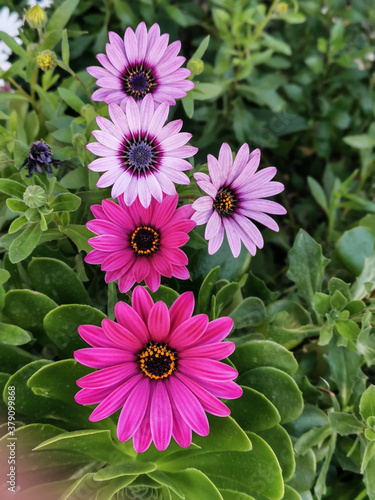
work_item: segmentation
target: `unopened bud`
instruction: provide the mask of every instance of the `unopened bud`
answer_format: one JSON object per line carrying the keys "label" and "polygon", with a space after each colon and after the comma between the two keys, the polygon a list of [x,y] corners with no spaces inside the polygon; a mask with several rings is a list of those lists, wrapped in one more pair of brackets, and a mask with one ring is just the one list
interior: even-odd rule
{"label": "unopened bud", "polygon": [[277,13],[282,15],[287,13],[288,9],[288,4],[285,2],[281,2],[281,3],[277,5],[276,10]]}
{"label": "unopened bud", "polygon": [[45,11],[37,4],[35,6],[26,11],[26,19],[28,23],[31,27],[35,29],[39,29],[44,27],[47,21],[47,15]]}
{"label": "unopened bud", "polygon": [[39,53],[36,59],[37,66],[44,71],[52,70],[56,67],[57,63],[57,59],[55,53],[49,50],[45,50],[45,51]]}
{"label": "unopened bud", "polygon": [[45,190],[41,187],[36,185],[32,185],[27,187],[23,195],[23,200],[27,206],[33,209],[43,206],[45,204],[47,196]]}
{"label": "unopened bud", "polygon": [[187,66],[190,71],[191,71],[192,75],[193,76],[198,75],[202,73],[204,68],[204,62],[200,59],[192,59],[188,61]]}

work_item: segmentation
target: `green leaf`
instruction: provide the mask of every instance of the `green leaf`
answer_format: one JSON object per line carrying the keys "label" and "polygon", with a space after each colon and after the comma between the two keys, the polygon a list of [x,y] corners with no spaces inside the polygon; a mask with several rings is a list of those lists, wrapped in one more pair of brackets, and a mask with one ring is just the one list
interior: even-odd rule
{"label": "green leaf", "polygon": [[218,417],[209,415],[209,420],[210,432],[208,436],[203,436],[195,435],[193,438],[193,443],[201,447],[205,451],[246,451],[251,450],[251,443],[248,437],[244,431],[232,417]]}
{"label": "green leaf", "polygon": [[325,426],[316,428],[312,428],[306,432],[306,433],[299,437],[295,444],[295,450],[297,454],[304,455],[313,447],[317,445],[321,445],[326,438],[332,434],[332,431],[329,424]]}
{"label": "green leaf", "polygon": [[240,373],[244,372],[253,368],[264,366],[271,366],[282,370],[291,375],[292,375],[298,370],[298,364],[293,355],[293,354],[283,347],[276,343],[271,341],[267,341],[255,340],[239,345],[231,356],[231,360],[234,364]]}
{"label": "green leaf", "polygon": [[[163,470],[173,470],[191,467],[199,469],[211,479],[218,488],[226,488],[247,493],[251,496],[254,490],[272,500],[279,500],[283,494],[283,485],[281,469],[272,450],[264,440],[255,434],[248,433],[254,448],[249,452],[227,452],[205,453],[180,458],[176,457],[175,461],[158,466]],[[267,476],[267,481],[263,480]]]}
{"label": "green leaf", "polygon": [[218,311],[220,311],[231,304],[233,300],[233,298],[235,294],[239,288],[239,283],[230,283],[222,287],[216,295],[216,306]]}
{"label": "green leaf", "polygon": [[302,500],[302,498],[297,491],[292,488],[288,485],[285,485],[285,492],[283,497],[282,500]]}
{"label": "green leaf", "polygon": [[77,95],[68,89],[60,87],[58,89],[61,98],[74,110],[78,113],[80,114],[82,108],[85,104]]}
{"label": "green leaf", "polygon": [[219,275],[220,269],[219,265],[210,271],[205,278],[199,290],[198,297],[198,301],[199,311],[203,313],[206,312],[209,305],[211,296],[215,285]]}
{"label": "green leaf", "polygon": [[68,38],[66,29],[64,29],[62,33],[62,58],[64,63],[68,66],[69,66],[70,53],[69,46]]}
{"label": "green leaf", "polygon": [[330,377],[338,387],[344,408],[346,406],[352,393],[354,387],[358,379],[365,377],[360,368],[362,363],[361,356],[360,354],[344,347],[337,346],[333,340],[328,347],[328,352],[325,356],[330,366]]}
{"label": "green leaf", "polygon": [[257,391],[248,387],[243,387],[243,395],[238,399],[226,401],[227,406],[231,409],[231,415],[244,430],[258,432],[272,428],[280,422],[280,416],[278,411],[275,407],[264,395]]}
{"label": "green leaf", "polygon": [[375,385],[370,385],[364,392],[361,397],[360,402],[360,412],[364,420],[372,416],[375,416]]}
{"label": "green leaf", "polygon": [[29,223],[29,222],[26,216],[21,216],[13,221],[9,227],[8,233],[11,234],[15,233],[16,232],[27,224]]}
{"label": "green leaf", "polygon": [[92,430],[82,430],[63,433],[44,441],[35,448],[35,450],[67,450],[85,455],[96,460],[107,462],[110,464],[120,463],[125,461],[129,458],[121,452],[115,445],[113,441],[109,430]]}
{"label": "green leaf", "polygon": [[255,327],[260,325],[264,322],[266,315],[266,311],[262,300],[256,297],[250,297],[245,299],[231,312],[230,316],[234,322],[234,326],[236,330],[246,329],[246,330],[250,327]]}
{"label": "green leaf", "polygon": [[265,32],[262,32],[262,40],[265,46],[266,46],[272,49],[277,52],[290,56],[292,53],[290,46],[282,40],[279,39],[271,36]]}
{"label": "green leaf", "polygon": [[6,203],[9,209],[14,212],[26,212],[28,209],[29,208],[24,202],[17,199],[12,198],[8,198],[6,201]]}
{"label": "green leaf", "polygon": [[352,414],[341,412],[332,412],[328,414],[329,419],[333,431],[337,432],[343,436],[351,434],[357,434],[363,431],[363,426],[359,420]]}
{"label": "green leaf", "polygon": [[43,320],[46,314],[57,306],[55,302],[45,295],[41,293],[29,290],[11,290],[6,293],[3,314],[8,318],[10,322],[25,330],[29,331],[37,337],[40,342],[49,341],[44,332],[43,325]]}
{"label": "green leaf", "polygon": [[146,462],[125,461],[123,463],[115,465],[110,465],[98,471],[94,476],[95,481],[102,481],[111,480],[115,478],[120,477],[124,475],[137,475],[147,473],[156,470],[156,466],[154,463]]}
{"label": "green leaf", "polygon": [[363,301],[359,300],[355,300],[351,301],[347,304],[345,309],[348,311],[349,311],[350,315],[354,315],[360,313],[366,307]]}
{"label": "green leaf", "polygon": [[281,425],[277,425],[270,429],[256,433],[267,442],[274,452],[277,458],[282,470],[284,481],[288,480],[293,476],[295,468],[295,463],[293,446],[290,438],[286,430]]}
{"label": "green leaf", "polygon": [[23,366],[33,361],[37,360],[36,356],[31,354],[23,349],[18,347],[6,344],[2,344],[0,351],[0,364],[2,372],[12,373],[16,372],[20,366]]}
{"label": "green leaf", "polygon": [[294,474],[292,478],[288,481],[288,485],[296,490],[301,493],[310,490],[314,483],[316,474],[316,461],[315,456],[312,450],[310,448],[305,455],[296,455],[295,457],[296,465]]}
{"label": "green leaf", "polygon": [[168,307],[169,308],[175,301],[179,296],[179,294],[174,290],[173,289],[163,285],[160,285],[157,291],[156,292],[152,292],[148,289],[147,289],[149,292],[155,303],[156,302],[161,300],[161,301],[165,302]]}
{"label": "green leaf", "polygon": [[274,292],[268,289],[266,285],[263,280],[262,280],[257,277],[250,271],[247,280],[245,284],[241,290],[244,297],[257,297],[261,299],[265,303],[274,302],[277,298],[280,292]]}
{"label": "green leaf", "polygon": [[45,317],[43,323],[45,331],[49,338],[60,349],[60,355],[71,357],[74,351],[80,348],[87,347],[87,344],[82,340],[77,331],[79,325],[86,324],[100,326],[105,316],[101,311],[87,305],[61,305],[48,313]]}
{"label": "green leaf", "polygon": [[350,284],[345,282],[338,278],[335,277],[331,278],[328,284],[328,289],[331,295],[333,295],[337,290],[341,292],[347,300],[351,300],[350,288]]}
{"label": "green leaf", "polygon": [[362,135],[355,135],[347,136],[343,138],[343,141],[350,146],[357,149],[366,149],[371,148],[375,146],[375,138],[369,135],[365,134],[360,134]]}
{"label": "green leaf", "polygon": [[345,338],[350,340],[354,340],[357,338],[360,331],[360,326],[359,328],[358,324],[353,321],[349,320],[339,320],[335,322],[335,326],[338,332]]}
{"label": "green leaf", "polygon": [[7,33],[3,31],[0,31],[0,39],[10,48],[13,53],[18,55],[18,56],[26,58],[26,59],[30,59],[31,56],[18,44],[14,38]]}
{"label": "green leaf", "polygon": [[[122,490],[132,483],[133,483],[137,476],[126,475],[128,476],[123,476],[109,481],[106,485],[99,490],[96,495],[95,500],[108,500],[116,498],[115,494],[118,493],[121,495],[121,490]],[[63,500],[65,499],[60,499]]]}
{"label": "green leaf", "polygon": [[299,12],[286,12],[288,13],[282,15],[282,19],[284,19],[287,23],[292,24],[300,24],[305,22],[306,21],[306,17],[303,13]]}
{"label": "green leaf", "polygon": [[289,252],[290,265],[287,274],[288,278],[292,280],[297,286],[298,294],[306,300],[307,304],[311,307],[313,303],[315,292],[320,292],[324,276],[324,269],[329,261],[323,256],[321,246],[303,230],[301,229],[297,235],[295,242],[292,248]]}
{"label": "green leaf", "polygon": [[340,311],[343,310],[347,303],[347,300],[345,296],[338,290],[336,290],[331,297],[330,301],[333,308],[334,308]]}
{"label": "green leaf", "polygon": [[79,0],[65,0],[53,13],[46,27],[46,31],[49,32],[57,29],[62,30],[68,22],[74,11],[78,5]]}
{"label": "green leaf", "polygon": [[0,179],[0,192],[2,192],[10,196],[16,197],[17,198],[21,200],[23,200],[23,194],[26,188],[24,185],[16,181],[9,179]]}
{"label": "green leaf", "polygon": [[82,251],[89,252],[93,249],[88,243],[88,239],[96,235],[84,226],[71,224],[69,226],[62,228],[62,232],[69,238],[74,242],[78,249],[78,251]]}
{"label": "green leaf", "polygon": [[374,232],[367,228],[359,226],[345,232],[339,239],[336,244],[336,251],[338,256],[341,261],[351,272],[357,276],[359,276],[363,270],[365,258],[370,257],[374,254],[374,248],[375,236]]}
{"label": "green leaf", "polygon": [[9,258],[12,263],[16,263],[20,262],[29,256],[37,245],[39,241],[42,231],[38,223],[30,223],[22,233],[14,240],[10,246],[9,251]]}
{"label": "green leaf", "polygon": [[207,35],[201,42],[198,47],[197,49],[192,56],[191,59],[202,59],[202,58],[206,51],[208,47],[210,39],[210,35]]}
{"label": "green leaf", "polygon": [[74,271],[66,264],[60,260],[44,257],[42,258],[33,258],[28,266],[28,272],[33,285],[34,289],[45,294],[54,300],[58,304],[72,303],[85,304],[90,304],[91,300],[83,284]]}
{"label": "green leaf", "polygon": [[361,467],[361,473],[363,473],[366,469],[368,465],[369,461],[375,457],[375,441],[371,441],[371,442],[367,444],[363,457]]}
{"label": "green leaf", "polygon": [[169,478],[173,485],[183,492],[185,498],[197,499],[197,498],[213,500],[222,500],[222,497],[216,486],[204,473],[199,470],[194,469],[190,469],[179,472],[165,472],[165,475]]}
{"label": "green leaf", "polygon": [[331,308],[330,299],[329,295],[324,294],[319,292],[316,292],[314,296],[314,310],[319,314],[323,316],[324,316],[330,312]]}
{"label": "green leaf", "polygon": [[17,326],[3,323],[0,323],[0,341],[12,345],[22,345],[27,343],[32,340],[32,336],[28,332]]}
{"label": "green leaf", "polygon": [[298,417],[301,413],[303,409],[303,402],[302,393],[293,379],[286,373],[278,369],[271,367],[258,367],[241,374],[237,380],[239,384],[248,386],[264,394],[275,406],[280,414],[281,419],[281,423],[288,422]]}
{"label": "green leaf", "polygon": [[242,492],[237,491],[228,489],[221,489],[219,490],[223,500],[255,500],[255,498],[249,495]]}
{"label": "green leaf", "polygon": [[10,276],[10,274],[7,270],[3,269],[0,269],[0,285],[4,284],[5,283],[9,280]]}
{"label": "green leaf", "polygon": [[372,256],[367,258],[366,257],[363,269],[361,273],[357,278],[351,288],[352,299],[362,299],[371,293],[371,292],[375,287],[375,255]]}
{"label": "green leaf", "polygon": [[59,212],[64,211],[72,212],[78,209],[81,204],[81,199],[77,196],[71,193],[62,193],[57,196],[52,202],[50,206],[55,212]]}

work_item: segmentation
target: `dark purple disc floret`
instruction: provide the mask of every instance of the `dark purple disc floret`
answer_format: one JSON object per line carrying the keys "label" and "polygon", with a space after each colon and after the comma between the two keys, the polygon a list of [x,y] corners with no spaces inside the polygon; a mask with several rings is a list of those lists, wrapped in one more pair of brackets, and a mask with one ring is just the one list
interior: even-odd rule
{"label": "dark purple disc floret", "polygon": [[19,168],[19,172],[25,165],[28,170],[28,175],[25,177],[32,177],[37,170],[40,173],[48,172],[46,173],[52,173],[51,166],[58,168],[61,166],[57,161],[52,158],[51,148],[42,140],[33,143],[30,148],[29,155],[22,164]]}

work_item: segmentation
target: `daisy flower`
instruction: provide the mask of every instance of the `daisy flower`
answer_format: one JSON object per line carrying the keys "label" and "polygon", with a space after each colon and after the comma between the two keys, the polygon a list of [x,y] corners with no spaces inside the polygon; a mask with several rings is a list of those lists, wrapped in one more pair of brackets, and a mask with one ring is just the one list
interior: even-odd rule
{"label": "daisy flower", "polygon": [[197,211],[191,217],[198,225],[207,224],[205,231],[205,238],[208,242],[208,254],[214,254],[221,246],[225,232],[234,257],[238,257],[241,249],[241,240],[252,256],[256,254],[256,248],[263,248],[263,239],[259,230],[252,221],[256,221],[275,231],[279,230],[278,225],[268,214],[285,214],[286,210],[278,203],[263,198],[275,195],[284,190],[284,186],[279,182],[271,181],[277,171],[275,167],[268,167],[256,173],[260,160],[260,150],[256,149],[250,153],[248,145],[243,143],[233,162],[232,152],[228,144],[224,143],[221,147],[218,160],[213,155],[208,155],[208,165],[209,175],[197,172],[194,176],[199,186],[207,195],[200,198],[193,203],[192,207]]}
{"label": "daisy flower", "polygon": [[91,264],[101,264],[101,269],[106,271],[105,281],[109,282],[118,279],[119,290],[124,294],[136,283],[144,282],[154,292],[159,288],[161,275],[169,278],[173,276],[179,279],[189,279],[189,273],[186,267],[188,260],[186,255],[179,247],[185,244],[189,239],[188,232],[196,225],[190,218],[193,212],[189,204],[176,209],[178,201],[178,195],[165,197],[161,204],[154,199],[146,210],[137,199],[130,207],[126,206],[123,200],[119,199],[120,205],[110,200],[104,200],[101,205],[93,205],[91,209],[96,219],[87,223],[87,227],[99,236],[90,239],[89,243],[95,249],[86,256],[85,261]]}
{"label": "daisy flower", "polygon": [[175,194],[176,190],[173,182],[180,184],[190,184],[190,179],[182,172],[193,167],[184,158],[192,157],[199,149],[185,144],[191,139],[191,134],[183,132],[179,133],[182,127],[182,120],[175,120],[164,126],[168,116],[169,104],[163,103],[154,111],[153,98],[149,94],[143,99],[140,108],[133,98],[129,98],[126,105],[126,115],[117,104],[109,104],[109,114],[112,121],[99,116],[97,118],[98,126],[102,129],[91,132],[99,142],[89,143],[86,148],[96,155],[103,157],[94,161],[88,165],[91,170],[104,173],[96,185],[101,188],[113,185],[111,197],[116,198],[123,194],[126,205],[131,205],[138,195],[141,203],[145,208],[149,207],[152,196],[161,203],[164,193],[171,195]]}
{"label": "daisy flower", "polygon": [[109,33],[109,42],[106,46],[106,54],[97,54],[97,59],[103,67],[88,67],[87,70],[92,77],[97,78],[96,84],[102,88],[95,91],[92,96],[93,100],[125,105],[130,96],[138,101],[143,99],[149,93],[153,94],[155,106],[163,102],[167,102],[172,105],[176,104],[175,99],[185,97],[187,92],[194,87],[193,82],[186,80],[191,74],[190,70],[180,67],[185,61],[184,57],[177,55],[181,48],[181,41],[176,41],[168,45],[169,34],[160,35],[160,28],[158,24],[154,24],[147,33],[146,23],[142,22],[137,26],[135,33],[130,27],[125,31],[124,40],[114,32]]}
{"label": "daisy flower", "polygon": [[106,418],[121,409],[117,425],[117,437],[122,443],[133,437],[133,445],[136,452],[145,452],[153,441],[159,451],[167,449],[172,435],[180,447],[188,447],[192,440],[192,431],[203,436],[209,435],[209,427],[206,412],[222,417],[228,416],[231,410],[217,398],[235,399],[242,395],[242,389],[233,381],[238,375],[237,371],[229,365],[219,362],[234,351],[234,343],[221,341],[231,332],[233,321],[228,317],[223,317],[210,322],[205,314],[193,316],[194,300],[192,292],[182,293],[169,310],[163,300],[154,303],[148,292],[138,285],[132,295],[132,307],[123,302],[118,302],[115,307],[116,322],[105,318],[100,326],[82,325],[78,329],[80,335],[91,347],[78,350],[74,354],[75,359],[80,363],[98,370],[77,380],[77,385],[82,388],[75,396],[76,403],[86,405],[99,404],[89,417],[89,421],[98,421]]}
{"label": "daisy flower", "polygon": [[[20,45],[22,44],[22,40],[17,36],[21,27],[23,23],[16,12],[10,13],[9,7],[5,6],[0,11],[0,30],[8,34]],[[4,53],[10,55],[12,52],[10,48],[0,39],[0,53]]]}

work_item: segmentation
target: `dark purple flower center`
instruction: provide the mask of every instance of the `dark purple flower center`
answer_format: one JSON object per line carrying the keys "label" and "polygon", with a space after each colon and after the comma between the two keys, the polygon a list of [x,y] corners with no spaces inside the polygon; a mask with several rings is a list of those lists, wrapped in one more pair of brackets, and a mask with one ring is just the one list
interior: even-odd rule
{"label": "dark purple flower center", "polygon": [[140,370],[148,377],[155,380],[166,378],[172,374],[176,367],[176,363],[177,359],[176,352],[171,349],[166,343],[151,342],[144,346],[144,349],[138,354]]}
{"label": "dark purple flower center", "polygon": [[126,170],[130,170],[134,174],[141,175],[156,169],[158,165],[160,156],[160,152],[157,144],[154,144],[154,140],[149,138],[137,138],[132,137],[131,139],[126,139],[123,145],[119,155],[122,161],[122,165]]}
{"label": "dark purple flower center", "polygon": [[214,209],[218,212],[220,216],[224,217],[228,217],[232,214],[236,207],[236,201],[235,193],[230,189],[226,187],[219,188],[219,190],[213,203]]}
{"label": "dark purple flower center", "polygon": [[130,244],[133,249],[137,255],[142,256],[147,256],[152,254],[158,250],[160,245],[160,233],[152,227],[148,226],[138,226],[135,230],[131,235],[130,240]]}
{"label": "dark purple flower center", "polygon": [[137,100],[144,98],[146,94],[151,93],[156,89],[157,83],[152,69],[146,67],[143,63],[139,66],[129,67],[125,69],[125,70],[121,77],[123,84],[123,90],[130,96]]}

